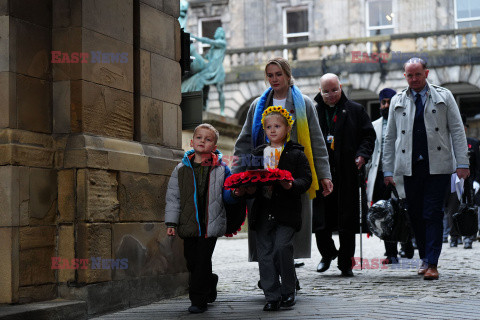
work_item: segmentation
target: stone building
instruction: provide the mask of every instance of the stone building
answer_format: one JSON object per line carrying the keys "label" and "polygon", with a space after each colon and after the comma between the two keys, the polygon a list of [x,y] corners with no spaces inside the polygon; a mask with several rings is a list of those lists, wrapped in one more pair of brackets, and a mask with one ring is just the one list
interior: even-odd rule
{"label": "stone building", "polygon": [[[418,56],[426,58],[430,68],[429,80],[435,84],[445,86],[453,92],[462,112],[467,114],[471,123],[471,135],[480,136],[479,121],[474,116],[480,117],[480,66],[478,40],[480,29],[480,2],[468,0],[428,0],[422,1],[404,0],[340,0],[336,1],[312,0],[190,0],[187,24],[188,31],[199,36],[209,36],[216,27],[221,26],[225,29],[228,48],[224,63],[227,75],[224,91],[226,100],[226,115],[239,120],[243,124],[249,104],[265,90],[266,86],[262,72],[265,62],[271,57],[280,55],[288,58],[294,68],[293,74],[303,92],[313,98],[318,93],[319,79],[326,71],[338,74],[349,97],[363,104],[374,120],[378,117],[378,93],[384,86],[400,90],[406,87],[402,66],[407,57]],[[218,112],[215,88],[210,88],[209,101],[209,111]],[[209,49],[205,45],[200,50]]]}
{"label": "stone building", "polygon": [[185,292],[188,279],[181,240],[167,238],[164,224],[165,190],[172,170],[183,154],[181,147],[181,91],[179,0],[6,0],[0,2],[0,258],[0,303],[13,304],[60,298],[82,301],[79,312],[86,312],[90,315],[147,303]]}

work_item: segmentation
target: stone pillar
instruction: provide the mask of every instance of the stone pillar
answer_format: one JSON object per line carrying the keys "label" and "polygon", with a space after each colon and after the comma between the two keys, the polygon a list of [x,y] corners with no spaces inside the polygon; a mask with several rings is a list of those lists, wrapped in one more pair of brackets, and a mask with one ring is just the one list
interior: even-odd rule
{"label": "stone pillar", "polygon": [[180,30],[178,22],[179,0],[53,0],[9,1],[0,3],[0,244],[0,303],[26,302],[59,298],[87,300],[89,314],[135,306],[185,292],[188,281],[181,240],[167,238],[164,223],[165,191],[171,171],[181,158],[180,65]]}

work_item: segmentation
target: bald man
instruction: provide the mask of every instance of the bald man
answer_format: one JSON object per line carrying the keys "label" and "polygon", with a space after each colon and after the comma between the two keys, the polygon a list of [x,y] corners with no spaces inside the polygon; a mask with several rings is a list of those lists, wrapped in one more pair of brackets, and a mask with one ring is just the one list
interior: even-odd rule
{"label": "bald man", "polygon": [[[359,183],[358,174],[360,170],[364,170],[364,165],[371,157],[375,144],[376,134],[370,119],[363,106],[348,99],[343,92],[339,78],[334,74],[324,74],[320,80],[320,92],[315,98],[318,117],[329,155],[329,160],[334,188],[332,193],[324,198],[319,191],[313,202],[313,230],[316,236],[317,246],[322,256],[321,260],[317,268],[317,272],[325,272],[330,266],[331,261],[338,256],[338,267],[343,277],[352,277],[353,259],[355,248],[355,234],[359,224]],[[337,251],[331,233],[338,229],[340,246]],[[366,198],[363,195],[363,208],[367,211]]]}

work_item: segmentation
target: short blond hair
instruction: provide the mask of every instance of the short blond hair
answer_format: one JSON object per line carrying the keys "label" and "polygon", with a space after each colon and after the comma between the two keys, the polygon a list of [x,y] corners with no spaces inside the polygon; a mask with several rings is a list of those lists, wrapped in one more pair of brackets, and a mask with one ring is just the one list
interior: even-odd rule
{"label": "short blond hair", "polygon": [[215,145],[218,141],[219,137],[219,132],[215,127],[210,124],[206,123],[203,123],[199,125],[194,129],[193,136],[195,136],[196,131],[201,128],[209,130],[213,132],[215,136]]}

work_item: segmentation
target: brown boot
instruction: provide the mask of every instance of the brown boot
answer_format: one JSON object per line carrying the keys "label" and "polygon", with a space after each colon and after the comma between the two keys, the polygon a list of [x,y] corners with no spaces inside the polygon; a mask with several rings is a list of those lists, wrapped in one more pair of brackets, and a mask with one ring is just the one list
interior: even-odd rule
{"label": "brown boot", "polygon": [[424,280],[438,280],[439,276],[438,269],[437,271],[437,266],[433,265],[429,265],[428,269],[427,270],[424,275]]}

